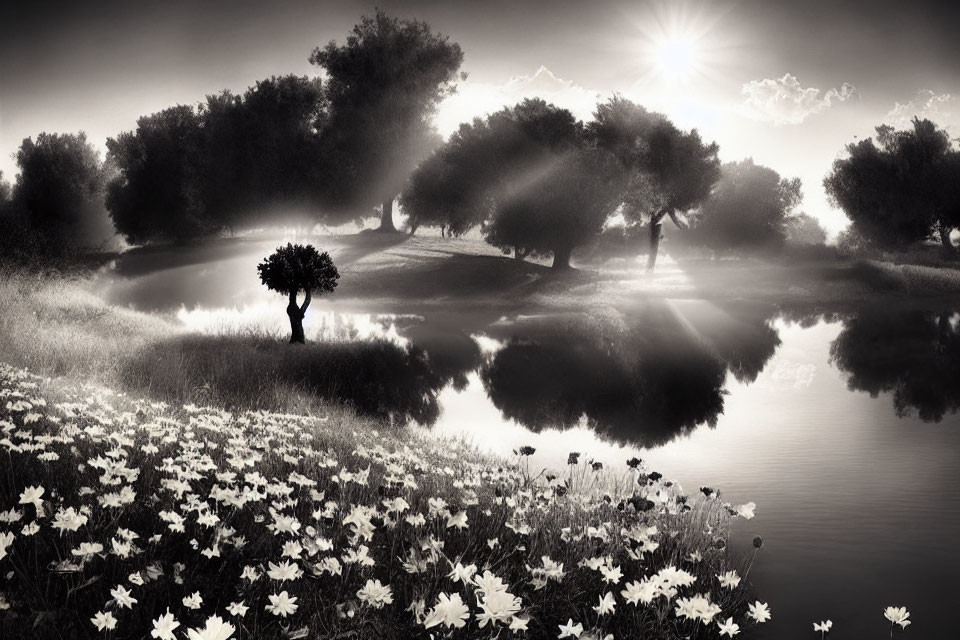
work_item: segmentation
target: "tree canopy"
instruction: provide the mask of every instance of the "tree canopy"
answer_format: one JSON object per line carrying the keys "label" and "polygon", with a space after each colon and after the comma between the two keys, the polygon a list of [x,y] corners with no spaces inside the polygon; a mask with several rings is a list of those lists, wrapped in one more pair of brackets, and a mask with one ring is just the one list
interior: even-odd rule
{"label": "tree canopy", "polygon": [[[262,283],[269,289],[288,296],[287,314],[291,324],[291,343],[305,343],[303,319],[314,294],[333,293],[338,283],[339,273],[327,252],[319,253],[313,245],[288,244],[279,248],[256,267]],[[302,290],[305,295],[302,304],[297,304],[297,295]]]}
{"label": "tree canopy", "polygon": [[745,250],[780,246],[785,242],[793,213],[803,197],[799,178],[789,179],[783,178],[774,170],[754,163],[751,158],[743,161],[727,163],[722,166],[720,178],[713,191],[693,217],[695,242],[720,250]]}
{"label": "tree canopy", "polygon": [[326,70],[330,117],[322,137],[325,157],[334,175],[327,196],[328,218],[354,218],[379,204],[382,210],[382,228],[393,229],[392,203],[413,170],[441,142],[432,125],[432,117],[440,100],[454,90],[454,81],[463,59],[461,48],[445,36],[432,32],[428,24],[418,21],[396,19],[379,10],[372,16],[363,17],[342,45],[332,41],[324,47],[315,49],[309,60]]}
{"label": "tree canopy", "polygon": [[949,237],[951,231],[960,224],[957,213],[957,154],[946,132],[930,121],[914,118],[911,128],[899,131],[887,125],[876,127],[876,137],[847,145],[847,157],[836,160],[831,171],[824,180],[824,186],[833,203],[842,208],[851,221],[854,231],[868,243],[884,248],[897,248],[921,241],[938,232],[945,247],[952,248]]}

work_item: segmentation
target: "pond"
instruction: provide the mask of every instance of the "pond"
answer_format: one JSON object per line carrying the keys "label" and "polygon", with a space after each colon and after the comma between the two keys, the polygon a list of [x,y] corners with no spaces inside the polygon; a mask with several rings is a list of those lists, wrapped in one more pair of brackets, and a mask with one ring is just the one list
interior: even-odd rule
{"label": "pond", "polygon": [[[831,618],[837,638],[881,638],[889,631],[881,612],[887,605],[906,605],[916,623],[906,632],[919,638],[949,637],[957,591],[942,591],[960,575],[960,492],[960,305],[882,301],[801,309],[747,302],[648,297],[589,312],[501,307],[465,302],[411,305],[408,309],[372,301],[324,299],[311,306],[305,321],[309,339],[353,340],[370,345],[369,366],[345,371],[330,395],[354,403],[358,411],[396,422],[410,422],[438,434],[466,437],[485,450],[507,455],[522,445],[536,447],[530,465],[563,470],[570,451],[617,468],[634,455],[693,493],[702,485],[719,488],[730,503],[757,502],[757,518],[737,523],[736,550],[745,553],[754,534],[766,540],[750,579],[774,613],[762,637],[813,638],[811,622]],[[99,280],[100,293],[113,302],[170,313],[189,328],[206,333],[264,330],[282,335],[287,329],[283,302],[252,285],[228,284],[250,265],[248,256],[227,254],[212,259],[153,265],[117,265]]]}

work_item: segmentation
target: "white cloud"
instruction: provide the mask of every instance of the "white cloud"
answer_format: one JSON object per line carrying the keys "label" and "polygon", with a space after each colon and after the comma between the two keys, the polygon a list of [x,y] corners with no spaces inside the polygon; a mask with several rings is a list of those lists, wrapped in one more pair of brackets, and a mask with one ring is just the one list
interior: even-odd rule
{"label": "white cloud", "polygon": [[460,83],[457,93],[447,98],[439,106],[436,118],[437,129],[445,136],[456,130],[461,122],[470,122],[474,117],[481,117],[507,106],[511,106],[527,98],[538,97],[556,105],[568,109],[579,119],[590,119],[600,97],[599,93],[558,77],[544,65],[533,74],[515,76],[502,83],[482,83],[468,80]]}
{"label": "white cloud", "polygon": [[755,80],[743,85],[741,92],[745,97],[742,107],[742,113],[752,119],[770,122],[777,125],[789,124],[794,125],[801,123],[810,116],[821,112],[829,108],[835,103],[845,102],[856,94],[855,86],[845,82],[839,89],[832,88],[822,94],[820,89],[811,87],[803,88],[795,76],[787,73],[782,78]]}
{"label": "white cloud", "polygon": [[960,134],[960,96],[956,96],[949,93],[938,94],[930,90],[920,90],[912,99],[905,103],[896,102],[894,107],[887,115],[886,123],[898,128],[907,128],[914,117],[930,120],[954,134]]}

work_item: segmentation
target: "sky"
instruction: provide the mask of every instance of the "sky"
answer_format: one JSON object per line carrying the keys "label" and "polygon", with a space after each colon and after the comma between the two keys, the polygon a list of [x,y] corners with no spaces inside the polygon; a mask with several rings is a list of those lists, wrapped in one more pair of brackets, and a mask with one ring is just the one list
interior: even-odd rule
{"label": "sky", "polygon": [[176,104],[193,104],[222,89],[241,91],[263,77],[288,73],[318,75],[307,59],[314,47],[344,38],[360,17],[379,7],[399,17],[422,19],[463,46],[467,78],[437,112],[437,129],[448,135],[460,123],[531,96],[540,96],[588,120],[597,101],[617,93],[667,115],[684,128],[697,128],[705,139],[718,142],[722,161],[751,158],[805,184],[803,210],[819,218],[832,234],[846,226],[845,216],[828,204],[821,181],[846,144],[870,135],[879,123],[905,126],[913,116],[929,117],[960,138],[960,39],[954,34],[960,21],[960,3],[866,0],[782,2],[777,0],[620,2],[614,0],[498,1],[383,0],[377,5],[360,2],[201,0],[61,2],[35,0],[0,5],[0,169],[8,180],[17,172],[12,156],[23,139],[41,132],[84,132],[103,154],[107,138],[135,127],[136,118]]}

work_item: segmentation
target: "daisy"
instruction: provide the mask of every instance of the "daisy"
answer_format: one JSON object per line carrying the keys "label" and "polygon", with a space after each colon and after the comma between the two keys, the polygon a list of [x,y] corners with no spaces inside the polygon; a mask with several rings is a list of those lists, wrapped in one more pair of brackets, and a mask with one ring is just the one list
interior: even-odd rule
{"label": "daisy", "polygon": [[268,596],[270,603],[264,607],[269,612],[277,616],[286,617],[296,612],[298,605],[295,604],[298,598],[289,596],[288,591],[282,591],[280,594]]}

